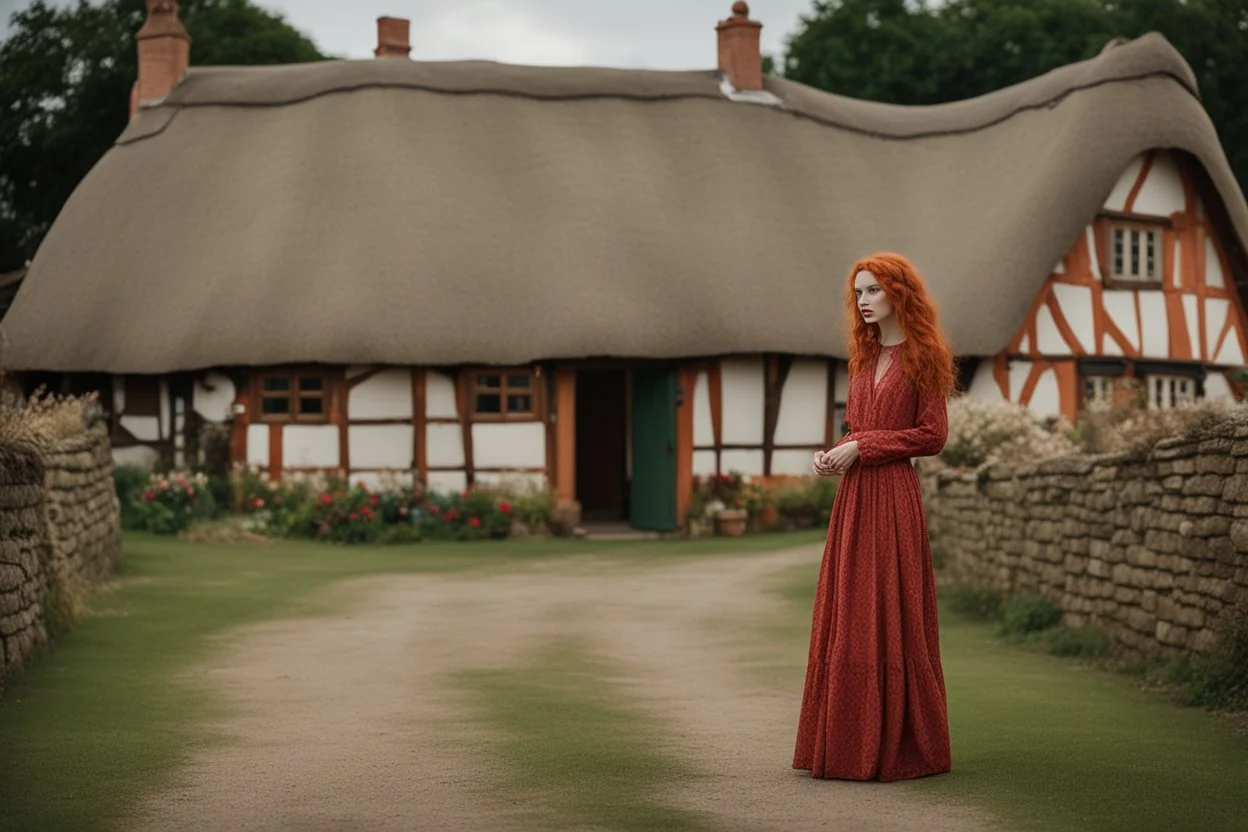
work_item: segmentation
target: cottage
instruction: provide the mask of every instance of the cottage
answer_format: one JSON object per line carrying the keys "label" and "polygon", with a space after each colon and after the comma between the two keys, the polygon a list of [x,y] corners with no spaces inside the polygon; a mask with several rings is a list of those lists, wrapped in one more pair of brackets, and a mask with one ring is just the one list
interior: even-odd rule
{"label": "cottage", "polygon": [[379,18],[376,58],[269,67],[189,67],[188,39],[173,2],[149,0],[129,126],[74,193],[44,241],[3,323],[7,363],[28,389],[39,383],[102,391],[119,462],[197,461],[207,429],[228,430],[231,458],[272,470],[347,469],[355,480],[403,470],[442,490],[519,474],[547,484],[588,518],[626,519],[639,529],[677,527],[696,475],[737,469],[765,477],[808,473],[811,452],[838,439],[847,387],[843,279],[854,258],[879,249],[905,252],[930,279],[970,394],[1020,401],[1040,414],[1067,414],[1111,392],[1115,376],[1141,378],[1158,408],[1197,397],[1240,398],[1231,373],[1245,362],[1248,211],[1183,58],[1158,34],[1107,46],[1098,57],[979,98],[936,107],[902,108],[844,98],[761,73],[758,24],[741,1],[717,27],[719,70],[650,71],[411,61],[407,20]]}

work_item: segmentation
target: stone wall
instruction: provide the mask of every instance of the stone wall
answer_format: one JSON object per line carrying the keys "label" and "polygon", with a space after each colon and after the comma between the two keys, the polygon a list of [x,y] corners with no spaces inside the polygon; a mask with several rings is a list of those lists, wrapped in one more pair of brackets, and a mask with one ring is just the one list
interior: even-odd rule
{"label": "stone wall", "polygon": [[55,585],[92,584],[105,578],[121,558],[120,518],[114,496],[113,467],[106,426],[98,423],[81,436],[59,444],[45,453],[0,447],[0,685],[39,645],[48,641],[44,613],[48,592]]}
{"label": "stone wall", "polygon": [[1215,642],[1219,614],[1242,598],[1248,601],[1248,418],[1239,416],[1199,435],[1162,441],[1147,453],[1066,457],[1023,466],[990,465],[976,471],[952,470],[931,459],[919,465],[935,560],[941,563],[942,580],[998,589],[1010,595],[1033,591],[1050,597],[1062,608],[1066,626],[1097,625],[1126,654],[1168,654],[1207,651]]}

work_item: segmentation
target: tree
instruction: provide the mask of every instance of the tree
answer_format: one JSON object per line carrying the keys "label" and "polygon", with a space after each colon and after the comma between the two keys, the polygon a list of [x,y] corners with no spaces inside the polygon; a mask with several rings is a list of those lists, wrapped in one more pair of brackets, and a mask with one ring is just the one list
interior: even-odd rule
{"label": "tree", "polygon": [[[13,33],[0,47],[0,201],[0,272],[22,267],[32,256],[73,189],[109,148],[128,123],[130,93],[138,68],[134,36],[146,18],[145,0],[108,0],[96,6],[80,0],[76,7],[62,10],[38,0],[31,7],[12,16]],[[181,0],[182,19],[191,37],[191,65],[255,65],[312,61],[326,58],[308,38],[290,26],[283,18],[252,5],[248,0]]]}
{"label": "tree", "polygon": [[1248,87],[1241,82],[1248,77],[1248,6],[1241,0],[950,0],[940,6],[919,0],[818,0],[787,43],[783,74],[788,78],[849,97],[907,105],[925,105],[966,99],[1026,80],[1061,66],[1093,57],[1114,37],[1134,38],[1151,31],[1160,31],[1187,60],[1198,78],[1203,104],[1215,125],[1241,187],[1248,191]]}

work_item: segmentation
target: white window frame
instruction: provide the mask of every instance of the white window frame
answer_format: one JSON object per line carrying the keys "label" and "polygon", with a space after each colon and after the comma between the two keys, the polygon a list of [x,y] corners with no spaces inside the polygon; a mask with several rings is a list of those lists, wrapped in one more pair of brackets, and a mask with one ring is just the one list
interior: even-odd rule
{"label": "white window frame", "polygon": [[1191,403],[1197,401],[1197,382],[1195,378],[1184,375],[1151,374],[1145,377],[1148,394],[1148,408],[1153,409],[1168,409],[1180,404]]}
{"label": "white window frame", "polygon": [[1112,224],[1110,228],[1109,253],[1110,276],[1117,280],[1141,283],[1161,283],[1163,279],[1163,228],[1145,228],[1138,225]]}
{"label": "white window frame", "polygon": [[1118,377],[1114,376],[1096,374],[1084,375],[1084,394],[1086,407],[1103,406],[1108,406],[1112,403],[1115,383]]}

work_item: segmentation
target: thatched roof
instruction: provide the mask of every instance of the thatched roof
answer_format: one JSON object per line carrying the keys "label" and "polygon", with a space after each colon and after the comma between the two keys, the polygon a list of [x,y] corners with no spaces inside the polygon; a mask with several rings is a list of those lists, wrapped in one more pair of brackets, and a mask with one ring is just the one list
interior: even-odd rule
{"label": "thatched roof", "polygon": [[522,67],[481,62],[340,61],[274,67],[195,69],[161,105],[144,110],[76,190],[48,235],[3,326],[14,369],[140,372],[299,361],[440,364],[583,356],[685,356],[768,351],[845,356],[842,284],[852,259],[879,249],[910,256],[930,280],[957,353],[988,356],[1005,347],[1046,277],[1103,202],[1131,158],[1150,148],[1187,150],[1205,168],[1223,202],[1240,245],[1248,241],[1248,211],[1183,58],[1160,35],[1149,35],[1025,83],[971,100],[932,107],[898,107],[847,99],[773,77],[765,81],[780,106],[731,101],[721,90],[718,73]]}

